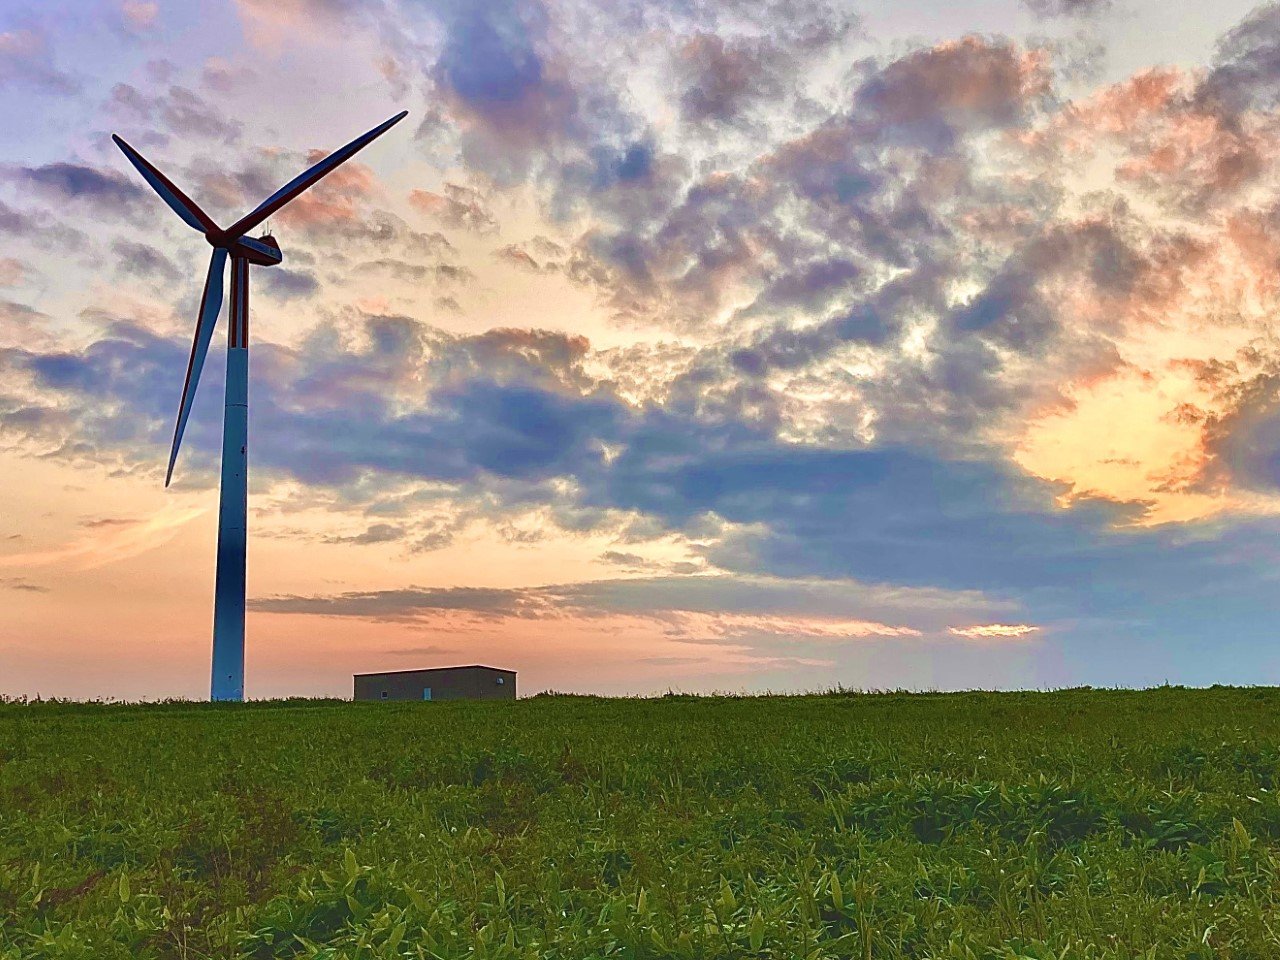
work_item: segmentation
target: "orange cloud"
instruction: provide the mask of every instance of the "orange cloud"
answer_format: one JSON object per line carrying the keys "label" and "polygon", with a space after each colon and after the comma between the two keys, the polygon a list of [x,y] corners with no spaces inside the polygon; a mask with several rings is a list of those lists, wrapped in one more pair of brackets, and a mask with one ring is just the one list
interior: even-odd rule
{"label": "orange cloud", "polygon": [[1230,407],[1231,390],[1257,372],[1260,359],[1256,344],[1267,335],[1270,294],[1275,287],[1275,246],[1256,216],[1243,210],[1193,238],[1183,235],[1158,236],[1145,247],[1146,264],[1119,295],[1101,296],[1084,285],[1055,287],[1059,309],[1081,327],[1079,332],[1105,332],[1116,353],[1110,369],[1077,372],[1048,407],[1030,411],[1014,429],[1013,459],[1034,475],[1068,484],[1064,507],[1080,497],[1098,497],[1142,506],[1136,522],[1143,525],[1197,520],[1225,511],[1270,512],[1273,507],[1207,478],[1207,428]]}
{"label": "orange cloud", "polygon": [[1119,83],[1114,84],[1083,100],[1066,108],[1056,123],[1060,128],[1073,130],[1080,135],[1070,141],[1079,149],[1094,149],[1096,144],[1093,134],[1126,135],[1132,133],[1135,127],[1166,110],[1176,99],[1188,95],[1192,87],[1191,78],[1176,68],[1159,67],[1143,71]]}

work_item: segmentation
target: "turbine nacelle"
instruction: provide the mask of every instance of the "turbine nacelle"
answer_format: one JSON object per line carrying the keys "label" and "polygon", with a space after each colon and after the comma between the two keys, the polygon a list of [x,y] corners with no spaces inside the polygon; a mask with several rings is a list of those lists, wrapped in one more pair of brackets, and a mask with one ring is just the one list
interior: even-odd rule
{"label": "turbine nacelle", "polygon": [[216,249],[224,249],[233,257],[243,258],[253,265],[266,266],[273,266],[282,263],[283,255],[277,241],[269,234],[259,238],[241,237],[233,238],[220,231],[210,231],[205,234],[207,242]]}

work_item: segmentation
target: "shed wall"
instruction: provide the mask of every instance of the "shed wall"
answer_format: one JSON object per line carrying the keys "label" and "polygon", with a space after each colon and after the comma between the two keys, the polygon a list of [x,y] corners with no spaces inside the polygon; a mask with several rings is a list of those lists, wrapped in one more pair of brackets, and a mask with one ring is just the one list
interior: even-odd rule
{"label": "shed wall", "polygon": [[[361,675],[354,676],[354,699],[359,700],[381,700],[383,690],[387,693],[386,700],[423,700],[423,688],[431,687],[432,700],[476,699],[481,700],[507,700],[516,698],[516,672],[484,668],[479,669],[444,669]],[[498,683],[500,677],[504,682]]]}

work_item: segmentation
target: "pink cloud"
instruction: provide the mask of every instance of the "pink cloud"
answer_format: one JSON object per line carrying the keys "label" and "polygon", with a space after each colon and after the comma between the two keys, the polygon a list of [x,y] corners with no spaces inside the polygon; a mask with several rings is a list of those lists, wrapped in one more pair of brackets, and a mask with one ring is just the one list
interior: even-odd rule
{"label": "pink cloud", "polygon": [[156,24],[159,12],[159,4],[154,0],[124,0],[121,7],[121,14],[126,25],[134,31],[141,32],[152,29]]}
{"label": "pink cloud", "polygon": [[[294,200],[277,215],[280,221],[294,227],[326,227],[359,221],[361,202],[375,192],[377,180],[371,168],[356,162],[348,162],[323,179],[314,187]],[[313,150],[308,153],[306,163],[311,166],[326,155],[327,151]]]}
{"label": "pink cloud", "polygon": [[304,32],[313,40],[338,36],[334,30],[343,20],[357,12],[363,4],[360,0],[234,0],[247,34],[253,43],[264,46],[275,46]]}
{"label": "pink cloud", "polygon": [[27,273],[27,266],[21,261],[10,257],[0,258],[0,287],[10,287],[15,286],[23,280]]}

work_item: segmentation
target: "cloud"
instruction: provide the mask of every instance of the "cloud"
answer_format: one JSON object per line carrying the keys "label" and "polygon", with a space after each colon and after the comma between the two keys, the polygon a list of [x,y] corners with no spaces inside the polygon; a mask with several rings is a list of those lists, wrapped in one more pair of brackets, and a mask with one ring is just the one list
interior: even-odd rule
{"label": "cloud", "polygon": [[1257,7],[1219,40],[1214,65],[1197,92],[1198,99],[1237,114],[1247,108],[1272,109],[1280,102],[1280,4],[1266,3]]}
{"label": "cloud", "polygon": [[439,104],[430,136],[444,140],[472,173],[486,178],[499,189],[521,183],[541,183],[560,194],[553,204],[575,205],[582,184],[597,189],[644,180],[652,162],[648,149],[642,142],[644,124],[627,105],[604,65],[576,55],[554,21],[558,12],[537,0],[501,0],[484,4],[444,3],[434,10],[445,35],[437,57],[418,64],[431,83]]}
{"label": "cloud", "polygon": [[183,273],[172,260],[155,247],[145,243],[119,238],[112,244],[112,255],[117,269],[125,274],[165,282],[171,284],[183,278]]}
{"label": "cloud", "polygon": [[686,638],[709,637],[715,638],[742,639],[760,635],[831,641],[877,638],[919,638],[922,632],[910,627],[890,625],[873,621],[828,619],[800,616],[769,616],[716,613],[712,614],[690,614],[679,612],[674,615],[675,625]]}
{"label": "cloud", "polygon": [[271,46],[279,45],[290,39],[296,40],[299,33],[313,32],[317,35],[331,35],[331,31],[348,28],[360,19],[365,12],[379,9],[381,5],[377,0],[235,0],[236,7],[251,39],[257,44]]}
{"label": "cloud", "polygon": [[[1026,127],[1052,104],[1051,72],[1044,54],[998,38],[968,37],[909,52],[893,60],[863,62],[846,104],[808,128],[753,155],[744,168],[719,168],[687,183],[679,166],[659,162],[641,203],[617,206],[618,216],[582,237],[573,274],[601,287],[622,317],[697,331],[713,316],[746,326],[765,318],[790,323],[840,309],[848,314],[883,281],[904,270],[914,270],[924,287],[947,282],[948,274],[968,266],[956,226],[1000,196],[1011,205],[1026,203],[1032,229],[1047,199],[994,170],[979,167],[973,146],[981,138]],[[737,305],[731,317],[722,317],[729,304]]]}
{"label": "cloud", "polygon": [[783,64],[774,47],[762,40],[728,40],[715,34],[699,33],[689,39],[678,53],[677,61],[682,72],[685,88],[680,100],[680,107],[686,119],[695,122],[722,122],[736,118],[748,106],[765,98],[778,96],[784,87],[780,70]]}
{"label": "cloud", "polygon": [[926,146],[935,151],[951,148],[963,134],[1015,125],[1050,91],[1050,78],[1044,56],[1020,49],[1010,41],[970,36],[906,54],[870,76],[854,94],[853,123],[884,141]]}
{"label": "cloud", "polygon": [[[576,470],[578,463],[603,456],[594,441],[618,414],[617,401],[581,395],[590,383],[579,367],[587,345],[582,339],[535,331],[493,331],[470,337],[449,336],[403,318],[374,317],[361,324],[357,341],[336,327],[315,329],[297,351],[264,342],[255,348],[258,370],[253,435],[258,469],[284,472],[308,483],[339,484],[371,469],[464,484],[485,476],[535,482]],[[86,349],[44,353],[17,349],[0,356],[4,368],[32,378],[42,403],[52,391],[69,400],[57,415],[68,433],[55,443],[64,456],[118,462],[122,456],[138,466],[157,462],[170,430],[171,403],[178,394],[189,345],[119,321]],[[216,425],[197,409],[186,437],[185,457],[215,456],[218,448]],[[198,397],[217,395],[221,375],[214,364],[207,372]],[[432,386],[430,397],[405,392],[426,383]],[[56,403],[44,408],[50,416],[60,408]],[[53,423],[45,416],[39,429],[49,429]]]}
{"label": "cloud", "polygon": [[80,570],[93,569],[137,556],[167,543],[188,523],[204,513],[204,509],[184,508],[167,505],[150,516],[128,523],[89,528],[90,532],[58,547],[0,555],[0,568],[63,565]]}
{"label": "cloud", "polygon": [[159,4],[154,0],[124,0],[121,4],[121,16],[123,22],[129,30],[139,33],[144,33],[154,29],[157,24],[159,12]]}
{"label": "cloud", "polygon": [[6,325],[20,325],[28,327],[48,320],[49,316],[26,305],[7,300],[0,300],[0,317]]}
{"label": "cloud", "polygon": [[602,562],[634,570],[660,570],[666,567],[666,563],[648,558],[638,554],[622,551],[611,550],[603,552],[598,559]]}
{"label": "cloud", "polygon": [[445,226],[472,231],[481,234],[490,234],[497,231],[498,223],[486,204],[484,195],[475,189],[453,184],[445,184],[443,195],[424,190],[412,190],[409,196],[410,203]]}
{"label": "cloud", "polygon": [[80,88],[80,81],[56,66],[45,33],[36,29],[27,27],[0,32],[0,89],[18,88],[49,95],[68,95],[76,93]]}
{"label": "cloud", "polygon": [[324,538],[324,542],[334,544],[370,545],[394,542],[404,538],[406,531],[402,526],[386,523],[379,523],[369,526],[364,532],[350,536],[329,536]]}
{"label": "cloud", "polygon": [[493,258],[519,269],[535,273],[543,273],[544,266],[538,263],[520,244],[509,244],[493,252]]}
{"label": "cloud", "polygon": [[713,663],[712,657],[663,656],[639,657],[638,662],[643,664],[660,667],[669,666],[692,666]]}
{"label": "cloud", "polygon": [[18,183],[55,202],[82,202],[108,215],[136,216],[142,204],[150,200],[150,192],[119,173],[84,164],[58,161],[37,166],[8,166],[4,168],[5,178]]}
{"label": "cloud", "polygon": [[91,529],[107,527],[125,527],[136,526],[140,521],[134,518],[104,517],[98,518],[88,518],[80,520],[80,526]]}
{"label": "cloud", "polygon": [[[600,581],[498,590],[469,588],[414,588],[320,596],[285,596],[254,599],[250,606],[265,613],[357,618],[385,622],[480,623],[495,620],[597,619],[650,624],[666,638],[685,642],[737,645],[746,650],[779,642],[824,644],[872,640],[910,640],[941,632],[946,617],[974,609],[998,610],[1001,604],[974,593],[893,588],[849,581],[789,580],[752,576],[671,577]],[[879,622],[878,617],[914,621],[919,626]]]}
{"label": "cloud", "polygon": [[[360,206],[375,190],[377,182],[372,170],[363,164],[353,161],[348,161],[286,206],[276,215],[281,223],[309,230],[327,230],[347,224],[358,223],[360,219]],[[303,163],[298,164],[299,172],[318,162],[327,154],[328,150],[311,150]]]}
{"label": "cloud", "polygon": [[6,232],[14,234],[26,234],[31,232],[34,228],[33,218],[29,215],[10,207],[0,201],[0,227],[4,228]]}
{"label": "cloud", "polygon": [[169,85],[159,93],[146,93],[129,84],[119,83],[112,88],[106,109],[120,122],[140,131],[148,139],[155,139],[158,134],[177,137],[183,140],[198,138],[214,140],[229,144],[239,140],[243,124],[226,116],[218,106],[190,89],[176,85]]}
{"label": "cloud", "polygon": [[547,76],[543,58],[535,48],[536,37],[545,27],[545,14],[537,4],[520,5],[505,1],[481,6],[461,4],[449,11],[448,35],[436,67],[441,83],[466,107],[487,120],[515,119],[530,106],[535,113],[547,110],[556,94]]}
{"label": "cloud", "polygon": [[313,296],[318,290],[320,285],[315,275],[309,271],[275,267],[263,273],[259,272],[265,293],[275,299],[285,301]]}
{"label": "cloud", "polygon": [[[706,562],[743,575],[854,577],[920,586],[1016,592],[1101,579],[1121,590],[1139,569],[1195,568],[1197,549],[1173,548],[1165,537],[1114,533],[1127,508],[1083,501],[1067,512],[1054,501],[1060,490],[996,460],[948,459],[903,447],[827,449],[780,440],[776,421],[744,419],[736,406],[718,407],[676,382],[665,406],[632,406],[585,373],[586,341],[558,334],[507,330],[460,338],[396,317],[366,317],[353,328],[320,327],[295,348],[259,344],[252,443],[260,473],[336,490],[362,490],[352,504],[376,502],[381,489],[408,480],[445,484],[464,498],[484,496],[498,512],[531,503],[549,503],[566,522],[599,525],[620,514],[647,517],[660,531],[687,529],[712,515],[729,525],[703,547]],[[108,337],[82,350],[57,353],[11,350],[0,357],[0,369],[32,378],[35,398],[61,396],[56,406],[29,400],[0,408],[0,424],[62,457],[160,469],[187,346],[119,323]],[[184,472],[188,475],[217,456],[217,418],[196,412],[188,434]],[[220,380],[215,364],[200,395],[216,398]],[[860,613],[867,620],[892,624],[893,618]],[[400,507],[386,515],[386,524],[404,517]]]}
{"label": "cloud", "polygon": [[46,593],[50,592],[50,588],[42,585],[36,584],[22,578],[0,577],[0,588],[10,589],[22,592],[33,593]]}
{"label": "cloud", "polygon": [[259,74],[254,68],[220,57],[214,56],[206,60],[201,70],[201,79],[204,85],[211,90],[221,93],[228,93],[245,87],[259,80]]}
{"label": "cloud", "polygon": [[1037,626],[1026,624],[989,624],[966,627],[948,627],[948,634],[969,639],[1021,639],[1042,630]]}
{"label": "cloud", "polygon": [[519,616],[530,604],[537,606],[543,602],[537,597],[527,597],[519,591],[493,588],[460,587],[448,588],[412,588],[408,589],[349,593],[328,597],[283,596],[251,599],[248,604],[256,610],[269,613],[350,617],[380,621],[398,621],[416,618],[426,611],[461,611],[482,617]]}
{"label": "cloud", "polygon": [[422,656],[434,656],[444,654],[455,654],[459,652],[456,648],[445,647],[437,645],[426,645],[413,647],[393,649],[383,652],[395,656],[415,657]]}
{"label": "cloud", "polygon": [[[0,228],[10,237],[22,239],[44,250],[55,250],[61,255],[82,252],[88,242],[86,234],[57,221],[49,212],[40,209],[18,210],[0,200]],[[13,176],[12,168],[6,171],[0,167],[0,178]]]}
{"label": "cloud", "polygon": [[377,271],[385,272],[400,281],[409,282],[421,282],[436,275],[436,268],[419,263],[413,263],[389,257],[363,263],[360,268],[360,272]]}
{"label": "cloud", "polygon": [[1083,18],[1099,15],[1112,7],[1112,0],[1022,0],[1023,4],[1033,13],[1042,18],[1069,17]]}
{"label": "cloud", "polygon": [[13,257],[0,258],[0,287],[10,287],[17,286],[29,274],[29,267],[25,262]]}
{"label": "cloud", "polygon": [[1208,482],[1228,482],[1250,490],[1267,491],[1280,490],[1280,371],[1270,369],[1227,388],[1227,404],[1223,413],[1209,418],[1205,425],[1206,449],[1210,459],[1205,470]]}

